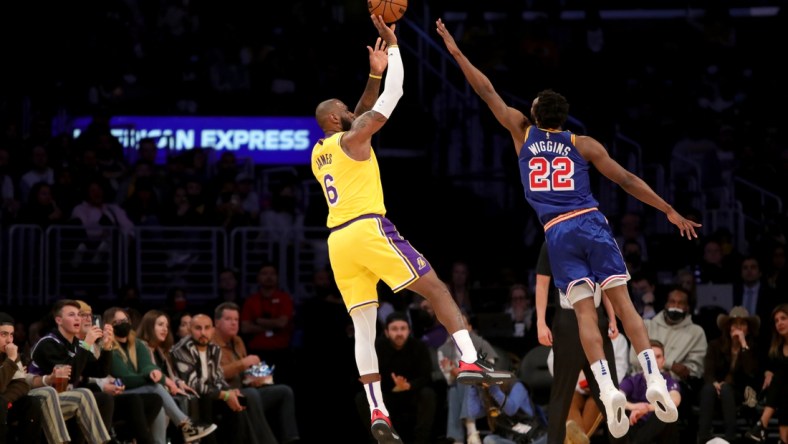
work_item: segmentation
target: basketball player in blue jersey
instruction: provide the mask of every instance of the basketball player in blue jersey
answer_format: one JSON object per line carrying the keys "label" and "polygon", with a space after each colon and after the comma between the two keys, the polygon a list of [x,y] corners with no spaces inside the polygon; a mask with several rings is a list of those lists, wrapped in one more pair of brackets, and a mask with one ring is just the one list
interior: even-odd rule
{"label": "basketball player in blue jersey", "polygon": [[[332,230],[328,238],[329,258],[336,282],[355,327],[355,359],[370,407],[372,435],[381,443],[402,443],[392,426],[381,389],[381,379],[375,347],[378,301],[377,284],[381,279],[396,292],[408,288],[429,300],[439,320],[451,334],[461,354],[457,381],[467,384],[500,383],[514,378],[510,372],[497,371],[478,357],[459,309],[445,285],[437,276],[426,259],[407,242],[387,218],[379,170],[371,139],[386,123],[403,93],[403,66],[393,25],[389,29],[380,16],[372,15],[372,20],[380,36],[374,48],[368,47],[370,59],[370,74],[364,92],[353,113],[341,100],[331,99],[321,102],[316,108],[316,120],[326,135],[316,143],[312,151],[312,172],[322,187],[329,207],[327,226]],[[383,94],[378,97],[382,74],[388,67]]]}
{"label": "basketball player in blue jersey", "polygon": [[684,218],[660,197],[642,180],[619,165],[598,141],[588,136],[578,136],[562,129],[568,115],[569,105],[563,96],[550,90],[540,92],[532,104],[530,112],[533,121],[520,111],[508,106],[495,90],[489,79],[466,58],[440,19],[436,21],[437,31],[473,89],[489,107],[499,122],[510,132],[516,151],[526,198],[543,224],[555,285],[563,291],[577,316],[581,343],[600,388],[600,397],[605,406],[608,429],[615,438],[627,433],[629,423],[625,411],[626,397],[614,387],[603,350],[601,334],[597,326],[597,315],[593,297],[596,285],[600,285],[610,300],[636,352],[648,383],[647,398],[655,408],[657,417],[664,422],[676,422],[678,414],[656,362],[643,321],[632,304],[626,284],[629,277],[621,254],[605,218],[596,208],[598,204],[591,191],[588,171],[591,165],[634,197],[664,212],[670,222],[677,226],[682,236],[698,238],[694,228],[701,226]]}

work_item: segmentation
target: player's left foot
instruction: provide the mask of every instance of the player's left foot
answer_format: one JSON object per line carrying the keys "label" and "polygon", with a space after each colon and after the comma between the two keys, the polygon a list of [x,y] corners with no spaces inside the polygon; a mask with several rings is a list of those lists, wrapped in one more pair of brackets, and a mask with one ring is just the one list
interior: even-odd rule
{"label": "player's left foot", "polygon": [[650,404],[655,407],[655,414],[660,421],[667,423],[671,423],[677,421],[678,417],[678,411],[667,389],[666,382],[662,375],[656,374],[646,376],[647,388],[646,397]]}

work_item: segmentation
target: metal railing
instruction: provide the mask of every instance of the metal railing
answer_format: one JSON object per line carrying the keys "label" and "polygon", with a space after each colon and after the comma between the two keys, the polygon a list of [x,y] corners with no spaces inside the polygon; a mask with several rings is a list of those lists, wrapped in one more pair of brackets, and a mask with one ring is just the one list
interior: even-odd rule
{"label": "metal railing", "polygon": [[47,228],[43,238],[44,252],[43,260],[46,265],[44,277],[45,289],[44,304],[51,299],[66,296],[78,297],[84,295],[103,297],[114,295],[117,288],[126,283],[127,277],[126,256],[127,244],[126,235],[116,227],[87,227],[70,225],[54,225]]}
{"label": "metal railing", "polygon": [[219,295],[219,274],[226,266],[239,269],[240,294],[247,295],[256,290],[256,276],[262,264],[270,262],[278,268],[281,287],[298,300],[310,295],[315,271],[328,268],[327,231],[326,227],[305,227],[295,224],[286,229],[269,227],[239,227],[229,233],[218,227],[138,227],[128,236],[115,227],[101,227],[97,231],[74,225],[55,225],[44,230],[36,225],[15,225],[5,232],[2,259],[5,264],[0,289],[7,304],[44,305],[64,296],[77,297],[114,298],[118,289],[129,284],[136,286],[145,301],[163,301],[170,290],[180,288],[196,301],[204,301]]}
{"label": "metal railing", "polygon": [[45,277],[43,230],[37,225],[17,225],[10,227],[5,245],[3,250],[6,254],[6,303],[10,305],[14,303],[21,303],[25,301],[34,301],[39,304],[44,303],[44,287]]}
{"label": "metal railing", "polygon": [[279,287],[291,293],[297,301],[309,293],[314,272],[328,266],[328,254],[326,240],[329,231],[323,227],[303,227],[296,224],[285,229],[280,228],[246,227],[234,229],[230,235],[229,254],[229,261],[239,273],[239,283],[241,294],[249,295],[256,290],[256,277],[263,264],[271,262],[277,266],[279,274]]}
{"label": "metal railing", "polygon": [[220,272],[227,264],[227,235],[224,229],[216,227],[140,227],[135,229],[131,258],[134,265],[134,281],[141,294],[148,299],[164,299],[169,291],[175,288],[183,289],[191,298],[197,300],[211,298],[218,294],[218,277]]}

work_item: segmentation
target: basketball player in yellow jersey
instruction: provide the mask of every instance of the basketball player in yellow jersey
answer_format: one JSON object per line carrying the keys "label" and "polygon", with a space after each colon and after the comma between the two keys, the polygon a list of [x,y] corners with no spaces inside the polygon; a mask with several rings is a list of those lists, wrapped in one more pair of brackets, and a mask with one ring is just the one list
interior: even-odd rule
{"label": "basketball player in yellow jersey", "polygon": [[[316,120],[326,135],[314,147],[312,153],[312,171],[323,189],[329,208],[327,225],[331,230],[328,241],[330,263],[338,286],[355,327],[355,359],[370,406],[373,436],[381,443],[402,443],[391,424],[381,391],[378,363],[375,347],[376,325],[378,300],[376,286],[381,279],[396,292],[407,287],[429,300],[439,320],[451,334],[461,352],[457,381],[468,384],[479,383],[500,383],[513,377],[509,372],[495,371],[489,364],[479,359],[470,338],[459,309],[444,284],[437,276],[426,259],[405,240],[387,218],[377,160],[371,145],[371,138],[387,121],[403,92],[403,66],[393,25],[389,29],[380,16],[373,16],[372,20],[380,35],[374,48],[368,47],[370,62],[370,75],[364,92],[353,113],[341,100],[331,99],[321,102],[316,109]],[[378,97],[383,72],[388,67],[384,92]]]}

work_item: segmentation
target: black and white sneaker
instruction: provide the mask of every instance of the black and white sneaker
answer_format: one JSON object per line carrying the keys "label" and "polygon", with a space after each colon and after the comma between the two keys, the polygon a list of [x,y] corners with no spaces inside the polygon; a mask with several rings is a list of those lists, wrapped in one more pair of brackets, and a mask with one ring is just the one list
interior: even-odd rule
{"label": "black and white sneaker", "polygon": [[186,422],[182,427],[182,430],[184,438],[184,442],[192,442],[200,439],[214,432],[217,428],[216,424],[202,425],[195,425],[190,422]]}
{"label": "black and white sneaker", "polygon": [[765,442],[766,438],[766,434],[764,429],[760,421],[757,421],[755,425],[746,432],[745,437],[748,441],[757,442]]}
{"label": "black and white sneaker", "polygon": [[514,375],[510,372],[505,371],[495,370],[491,364],[480,357],[475,363],[467,363],[461,360],[459,362],[459,371],[456,381],[463,384],[480,384],[484,383],[493,384],[500,384],[514,379]]}

